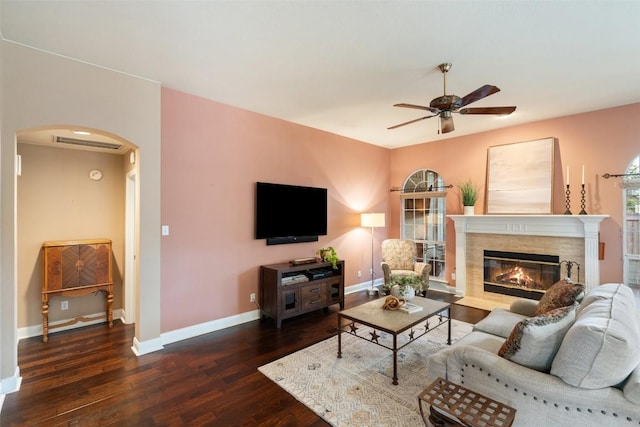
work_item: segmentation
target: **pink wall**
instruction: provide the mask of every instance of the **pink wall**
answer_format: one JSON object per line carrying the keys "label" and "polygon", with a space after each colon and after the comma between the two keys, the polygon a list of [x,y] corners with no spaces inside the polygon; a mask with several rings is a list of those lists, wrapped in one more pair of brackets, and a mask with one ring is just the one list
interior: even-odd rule
{"label": "pink wall", "polygon": [[[580,211],[579,196],[576,184],[580,184],[582,164],[585,166],[586,198],[586,211],[590,214],[606,214],[612,216],[601,224],[601,241],[606,243],[605,259],[600,264],[602,282],[622,282],[622,192],[620,179],[602,179],[604,173],[623,173],[633,159],[640,154],[640,103],[626,106],[542,121],[526,125],[510,127],[505,129],[391,150],[391,184],[400,186],[414,170],[425,168],[435,170],[443,176],[446,184],[458,184],[468,178],[484,186],[486,181],[487,150],[490,146],[553,137],[557,139],[555,158],[554,193],[554,213],[562,214],[565,209],[563,186],[565,182],[566,165],[570,165],[572,189],[571,209],[574,214]],[[455,234],[452,221],[447,221],[447,277],[451,277],[455,263]],[[447,197],[447,213],[452,214],[462,214],[462,209],[457,189],[451,189]],[[391,193],[389,204],[392,224],[399,224],[400,203],[398,193]],[[476,209],[476,215],[484,212],[484,187]],[[392,227],[389,236],[395,238],[398,234],[399,227]],[[459,126],[464,126],[462,120],[491,118],[459,118]]]}
{"label": "pink wall", "polygon": [[[375,232],[375,247],[385,238],[399,236],[399,193],[390,193],[389,188],[402,185],[407,176],[418,169],[427,168],[440,172],[447,184],[457,184],[468,178],[484,185],[486,177],[486,157],[489,146],[553,137],[558,140],[555,156],[554,213],[564,213],[563,173],[570,164],[573,183],[579,183],[581,165],[586,165],[587,213],[611,215],[601,226],[601,241],[606,242],[606,259],[600,263],[602,282],[622,280],[621,240],[622,218],[622,192],[619,180],[600,178],[603,173],[622,173],[640,150],[636,139],[640,132],[640,104],[555,119],[468,136],[390,150],[214,102],[168,89],[162,89],[162,223],[170,226],[170,235],[162,238],[161,294],[162,333],[250,311],[256,308],[249,300],[249,293],[258,292],[259,265],[315,255],[317,248],[332,245],[346,262],[346,286],[367,282],[371,262],[371,235],[359,226],[359,213],[364,211],[387,212],[387,227]],[[254,208],[254,186],[257,181],[326,187],[329,195],[329,235],[320,237],[320,242],[272,246],[253,238]],[[447,221],[447,278],[455,265],[454,231],[452,221]],[[462,213],[456,189],[448,191],[447,210],[450,214]],[[376,277],[381,277],[379,252],[377,248],[374,263]],[[571,206],[574,213],[579,212],[579,200],[575,191]],[[477,209],[478,215],[484,211],[484,188]]]}
{"label": "pink wall", "polygon": [[[363,211],[386,212],[389,192],[389,150],[164,88],[162,92],[162,224],[170,225],[170,235],[162,238],[161,255],[161,287],[162,333],[250,311],[256,308],[249,300],[249,294],[258,292],[259,265],[286,261],[296,258],[314,256],[317,249],[330,245],[335,247],[340,258],[346,261],[346,286],[366,281],[371,262],[371,235],[360,227],[359,213]],[[319,242],[266,246],[265,240],[254,240],[254,193],[256,181],[323,187],[328,189],[328,236],[320,236]],[[386,230],[376,231],[376,246],[385,236]],[[376,276],[380,276],[379,257],[376,253]],[[362,270],[362,279],[357,278],[357,270]],[[305,207],[299,207],[302,216]]]}

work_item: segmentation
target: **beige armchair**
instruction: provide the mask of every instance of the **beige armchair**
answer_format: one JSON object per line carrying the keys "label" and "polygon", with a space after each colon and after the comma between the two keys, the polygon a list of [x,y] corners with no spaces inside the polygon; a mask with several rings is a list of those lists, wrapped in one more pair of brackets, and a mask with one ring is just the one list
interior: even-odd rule
{"label": "beige armchair", "polygon": [[392,274],[407,275],[417,275],[422,277],[424,291],[429,287],[429,276],[431,269],[431,265],[421,262],[416,262],[417,250],[415,242],[410,240],[390,239],[386,239],[381,243],[382,260],[381,265],[384,276],[384,284],[390,283]]}

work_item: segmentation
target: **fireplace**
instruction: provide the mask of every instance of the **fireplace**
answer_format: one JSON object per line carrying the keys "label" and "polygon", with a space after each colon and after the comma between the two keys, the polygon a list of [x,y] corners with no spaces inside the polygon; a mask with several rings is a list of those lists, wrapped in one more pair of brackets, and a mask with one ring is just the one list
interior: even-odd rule
{"label": "fireplace", "polygon": [[609,215],[447,215],[448,219],[454,220],[456,245],[455,252],[455,285],[452,290],[458,295],[493,302],[495,306],[507,306],[518,298],[484,291],[484,281],[483,250],[488,249],[528,253],[557,254],[561,260],[573,260],[581,265],[581,277],[577,280],[584,284],[586,293],[600,284],[600,263],[598,259],[599,228],[602,221]]}
{"label": "fireplace", "polygon": [[483,259],[484,271],[484,291],[517,297],[540,300],[546,290],[559,280],[560,274],[559,256],[516,252],[509,252],[493,250],[485,250]]}

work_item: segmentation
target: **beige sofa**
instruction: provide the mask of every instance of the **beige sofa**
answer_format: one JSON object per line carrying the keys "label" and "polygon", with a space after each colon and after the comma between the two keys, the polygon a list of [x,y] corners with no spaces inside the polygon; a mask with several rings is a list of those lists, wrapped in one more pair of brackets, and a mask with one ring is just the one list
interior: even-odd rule
{"label": "beige sofa", "polygon": [[474,330],[450,347],[435,354],[429,361],[429,381],[442,377],[512,406],[517,410],[514,426],[640,426],[640,319],[632,290],[624,284],[607,284],[596,287],[579,302],[543,313],[536,313],[536,301],[520,300],[513,304],[510,310],[496,308],[483,320],[474,326]]}

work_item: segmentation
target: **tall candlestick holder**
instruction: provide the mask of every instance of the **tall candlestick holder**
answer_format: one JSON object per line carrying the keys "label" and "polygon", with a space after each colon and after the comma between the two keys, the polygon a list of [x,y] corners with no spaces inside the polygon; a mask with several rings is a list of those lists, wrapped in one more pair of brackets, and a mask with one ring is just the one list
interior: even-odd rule
{"label": "tall candlestick holder", "polygon": [[581,202],[580,207],[581,205],[581,211],[578,213],[581,215],[586,215],[587,213],[585,210],[585,183],[581,184]]}
{"label": "tall candlestick holder", "polygon": [[570,185],[568,184],[566,184],[566,192],[565,190],[566,201],[565,203],[566,209],[564,213],[566,215],[571,215],[572,213],[570,209]]}

